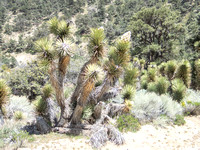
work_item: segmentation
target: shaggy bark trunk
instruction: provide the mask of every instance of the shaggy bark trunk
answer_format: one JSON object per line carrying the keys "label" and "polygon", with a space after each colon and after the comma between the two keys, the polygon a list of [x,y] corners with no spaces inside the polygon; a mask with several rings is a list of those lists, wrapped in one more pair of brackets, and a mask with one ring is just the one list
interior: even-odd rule
{"label": "shaggy bark trunk", "polygon": [[94,83],[95,84],[93,80],[94,79],[88,79],[83,86],[83,90],[82,88],[81,93],[77,102],[77,105],[73,113],[71,121],[71,124],[76,124],[80,123],[81,118],[82,116],[83,110],[85,106],[87,103],[88,96],[89,96],[91,92],[94,87]]}
{"label": "shaggy bark trunk", "polygon": [[85,63],[81,69],[81,70],[78,76],[76,87],[71,97],[71,103],[73,107],[74,105],[74,109],[75,108],[77,100],[79,96],[82,86],[84,82],[84,73],[88,65],[98,62],[97,61],[95,58],[91,58],[88,62]]}
{"label": "shaggy bark trunk", "polygon": [[69,116],[69,112],[70,108],[68,104],[67,106],[65,101],[64,94],[64,81],[68,65],[70,60],[70,56],[68,55],[66,56],[60,57],[58,67],[58,75],[56,75],[56,67],[54,62],[52,62],[49,69],[50,79],[51,82],[55,90],[56,95],[56,99],[61,109],[61,115],[58,126],[63,126],[66,122],[70,115]]}

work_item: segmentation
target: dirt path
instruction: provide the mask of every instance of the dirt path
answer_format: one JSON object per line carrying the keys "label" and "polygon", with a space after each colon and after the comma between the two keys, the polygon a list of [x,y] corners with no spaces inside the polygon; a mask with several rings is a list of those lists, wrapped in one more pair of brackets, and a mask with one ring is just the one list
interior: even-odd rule
{"label": "dirt path", "polygon": [[[200,116],[195,116],[197,117],[185,117],[186,123],[184,126],[169,126],[165,128],[155,128],[154,126],[150,125],[144,125],[138,132],[134,133],[125,133],[124,136],[126,140],[126,142],[124,145],[118,146],[108,142],[102,149],[103,150],[133,150],[131,149],[138,150],[172,150],[172,149],[179,150],[189,150],[200,150]],[[82,139],[70,138],[65,138],[63,139],[51,140],[38,146],[39,143],[31,146],[30,149],[45,150],[49,149],[54,150],[88,150],[92,149],[90,145],[89,144],[89,139],[81,138]]]}

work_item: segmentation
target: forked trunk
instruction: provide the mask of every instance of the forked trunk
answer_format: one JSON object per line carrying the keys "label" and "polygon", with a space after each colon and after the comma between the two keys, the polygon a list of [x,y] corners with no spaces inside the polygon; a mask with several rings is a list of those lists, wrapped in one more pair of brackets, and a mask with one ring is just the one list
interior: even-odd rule
{"label": "forked trunk", "polygon": [[76,106],[76,103],[80,93],[82,87],[85,79],[84,74],[85,71],[88,65],[92,64],[97,62],[97,59],[96,58],[92,58],[87,62],[85,63],[81,69],[81,70],[78,76],[76,87],[71,97],[71,104],[74,106]]}

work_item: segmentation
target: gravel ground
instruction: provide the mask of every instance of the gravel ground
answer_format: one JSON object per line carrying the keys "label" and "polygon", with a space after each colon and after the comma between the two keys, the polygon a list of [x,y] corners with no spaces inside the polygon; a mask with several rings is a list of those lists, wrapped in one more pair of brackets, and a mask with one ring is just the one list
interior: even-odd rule
{"label": "gravel ground", "polygon": [[[123,145],[118,146],[113,144],[113,143],[108,142],[103,148],[102,146],[102,150],[138,150],[200,150],[200,116],[191,117],[185,117],[186,123],[184,126],[168,126],[164,128],[159,127],[157,128],[151,125],[146,125],[142,126],[140,130],[138,132],[134,133],[129,132],[124,134],[125,140],[126,138],[126,143]],[[91,145],[90,147],[88,139],[84,138],[79,139],[73,138],[63,138],[65,139],[61,139],[51,140],[45,143],[43,143],[39,142],[32,145],[27,150],[31,149],[40,150],[92,150]]]}

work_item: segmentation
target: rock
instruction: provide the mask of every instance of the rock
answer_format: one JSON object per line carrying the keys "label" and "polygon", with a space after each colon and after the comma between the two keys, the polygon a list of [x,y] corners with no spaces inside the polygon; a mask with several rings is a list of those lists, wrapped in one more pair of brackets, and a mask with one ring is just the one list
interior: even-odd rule
{"label": "rock", "polygon": [[200,106],[198,106],[193,110],[192,114],[195,115],[200,115]]}
{"label": "rock", "polygon": [[37,129],[41,134],[45,134],[50,132],[51,130],[50,124],[49,126],[47,123],[43,118],[43,117],[38,116],[36,119],[36,125]]}

